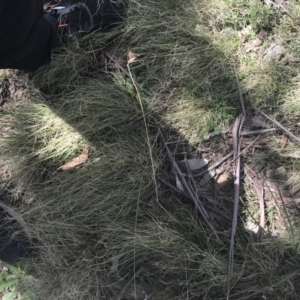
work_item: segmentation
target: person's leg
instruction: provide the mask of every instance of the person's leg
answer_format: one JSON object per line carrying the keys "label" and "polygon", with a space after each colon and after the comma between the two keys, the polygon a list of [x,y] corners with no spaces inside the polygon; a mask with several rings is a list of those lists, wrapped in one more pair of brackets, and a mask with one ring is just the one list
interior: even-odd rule
{"label": "person's leg", "polygon": [[0,0],[0,69],[8,68],[32,71],[35,70],[42,65],[49,63],[51,59],[51,53],[56,37],[56,20],[52,19],[52,27],[51,24],[51,19],[46,20],[43,10],[43,0],[16,0],[12,1]]}
{"label": "person's leg", "polygon": [[58,36],[62,43],[67,41],[68,36],[80,37],[93,31],[109,29],[125,18],[125,9],[122,0],[67,0],[59,1],[58,5],[51,7],[44,12],[42,0],[16,0],[12,1],[0,0],[0,69],[9,68],[29,71],[33,71],[51,61],[51,53]]}
{"label": "person's leg", "polygon": [[34,71],[40,67],[47,64],[51,62],[51,55],[57,36],[57,30],[56,21],[54,18],[55,26],[51,26],[50,20],[44,16],[40,21],[40,26],[42,34],[43,34],[49,37],[47,43],[40,43],[39,40],[33,40],[33,48],[32,52],[25,57],[15,61],[9,64],[7,68],[23,70],[28,71]]}

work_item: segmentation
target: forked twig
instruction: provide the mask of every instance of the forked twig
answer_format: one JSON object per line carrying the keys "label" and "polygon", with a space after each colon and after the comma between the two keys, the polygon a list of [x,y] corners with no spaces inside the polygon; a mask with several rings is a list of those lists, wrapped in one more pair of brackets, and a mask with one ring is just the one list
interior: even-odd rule
{"label": "forked twig", "polygon": [[292,133],[286,128],[277,121],[271,117],[267,115],[263,112],[257,108],[254,109],[261,114],[266,118],[271,121],[279,128],[292,138],[298,142],[300,145],[300,138],[296,136]]}
{"label": "forked twig", "polygon": [[173,166],[187,192],[192,199],[196,208],[204,219],[207,224],[211,229],[214,233],[217,239],[219,240],[219,238],[215,229],[213,226],[209,221],[209,216],[207,212],[204,207],[203,207],[197,194],[193,192],[190,186],[187,182],[179,167],[168,146],[166,143],[164,136],[161,130],[159,125],[157,124],[158,131],[161,138],[163,142]]}

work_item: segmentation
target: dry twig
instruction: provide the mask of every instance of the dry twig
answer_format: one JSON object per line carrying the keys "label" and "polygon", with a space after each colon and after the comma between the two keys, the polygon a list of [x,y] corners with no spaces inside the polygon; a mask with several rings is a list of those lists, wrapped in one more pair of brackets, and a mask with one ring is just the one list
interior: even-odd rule
{"label": "dry twig", "polygon": [[178,165],[169,148],[167,144],[166,143],[164,136],[158,124],[157,125],[159,134],[163,142],[173,166],[181,181],[187,192],[192,199],[196,208],[204,219],[207,224],[211,229],[214,233],[217,239],[219,240],[219,238],[215,229],[211,223],[209,221],[209,216],[207,212],[204,207],[203,207],[197,194],[198,193],[195,193],[187,182]]}
{"label": "dry twig", "polygon": [[297,141],[300,145],[300,138],[296,136],[292,133],[286,128],[277,121],[269,116],[267,115],[263,112],[257,108],[255,108],[257,112],[258,111],[261,114],[266,118],[271,121],[279,128],[283,131],[289,136],[293,139]]}
{"label": "dry twig", "polygon": [[206,170],[202,171],[201,173],[194,175],[194,177],[198,177],[202,176],[218,167],[231,157],[233,155],[233,151],[232,151],[215,164]]}

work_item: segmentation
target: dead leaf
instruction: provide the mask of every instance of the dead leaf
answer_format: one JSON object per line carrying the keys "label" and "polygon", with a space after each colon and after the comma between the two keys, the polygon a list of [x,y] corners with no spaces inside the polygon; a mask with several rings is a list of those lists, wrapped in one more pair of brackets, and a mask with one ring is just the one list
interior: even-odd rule
{"label": "dead leaf", "polygon": [[191,171],[195,171],[200,169],[206,166],[209,162],[210,161],[206,159],[202,159],[198,158],[196,159],[189,159],[184,162],[186,162],[188,166]]}
{"label": "dead leaf", "polygon": [[84,148],[82,154],[81,154],[70,162],[67,163],[58,168],[57,171],[64,171],[72,169],[79,165],[80,165],[86,162],[88,158],[88,148]]}
{"label": "dead leaf", "polygon": [[175,174],[176,176],[175,175],[176,179],[176,186],[179,190],[184,191],[184,188],[177,174]]}
{"label": "dead leaf", "polygon": [[135,62],[137,58],[137,55],[131,51],[129,49],[128,56],[128,64]]}

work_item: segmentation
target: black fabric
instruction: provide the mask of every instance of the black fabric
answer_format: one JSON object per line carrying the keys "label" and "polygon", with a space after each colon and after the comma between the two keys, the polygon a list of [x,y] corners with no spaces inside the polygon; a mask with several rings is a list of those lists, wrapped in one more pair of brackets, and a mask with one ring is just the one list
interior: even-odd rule
{"label": "black fabric", "polygon": [[47,21],[43,13],[43,0],[0,0],[0,68],[12,68],[24,70],[35,70],[40,66],[49,62],[50,60],[52,44],[52,40],[56,29],[52,28],[51,24]]}

